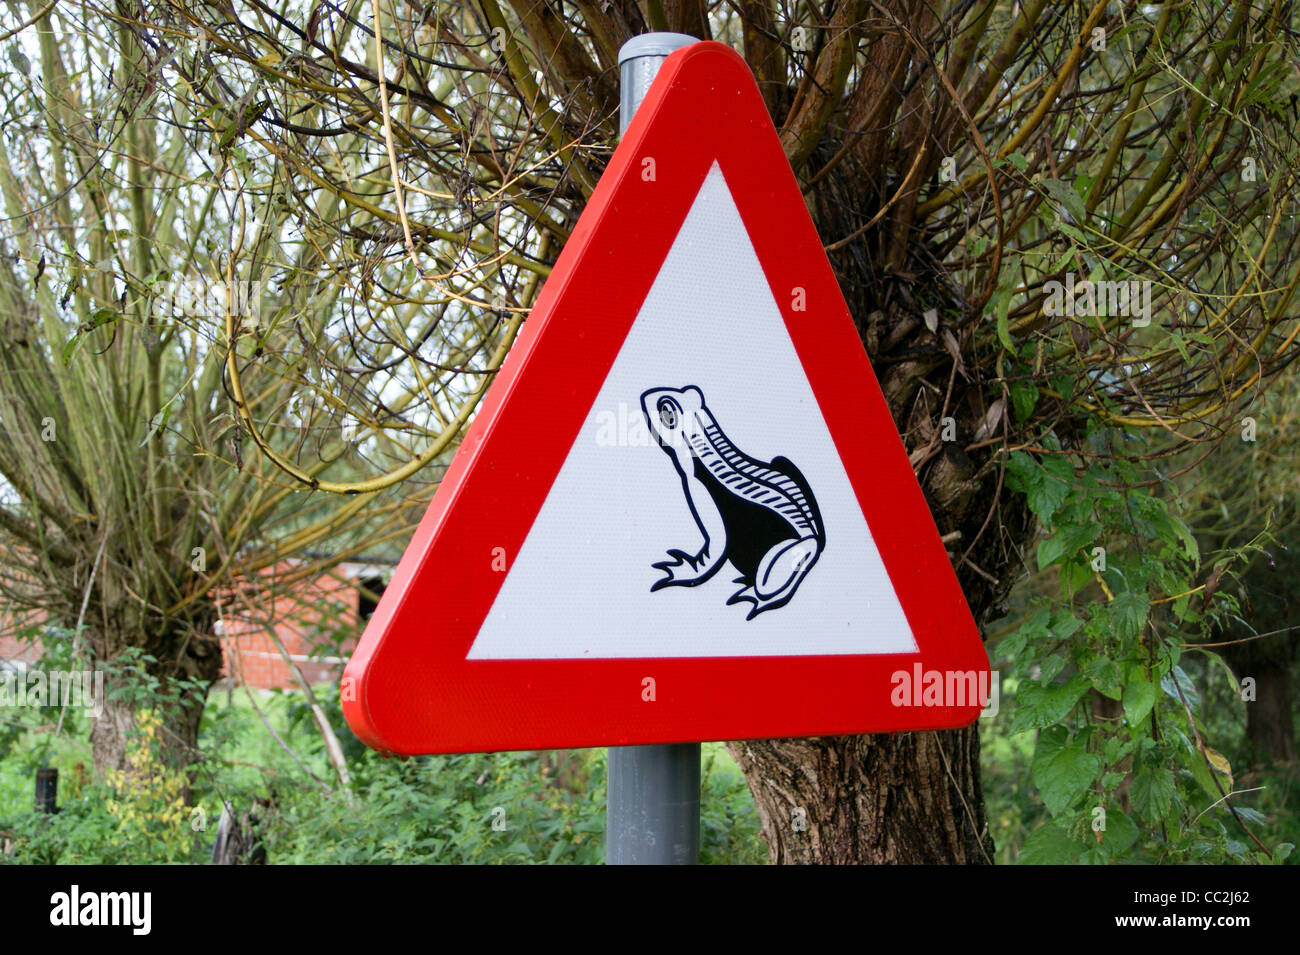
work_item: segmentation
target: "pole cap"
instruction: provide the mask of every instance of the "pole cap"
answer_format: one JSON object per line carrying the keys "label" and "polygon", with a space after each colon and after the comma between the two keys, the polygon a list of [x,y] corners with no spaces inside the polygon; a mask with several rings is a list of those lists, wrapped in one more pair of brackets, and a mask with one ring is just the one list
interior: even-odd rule
{"label": "pole cap", "polygon": [[701,42],[698,38],[683,34],[671,32],[651,32],[634,37],[621,46],[618,56],[618,62],[620,66],[627,60],[650,56],[665,57],[676,50],[695,43]]}

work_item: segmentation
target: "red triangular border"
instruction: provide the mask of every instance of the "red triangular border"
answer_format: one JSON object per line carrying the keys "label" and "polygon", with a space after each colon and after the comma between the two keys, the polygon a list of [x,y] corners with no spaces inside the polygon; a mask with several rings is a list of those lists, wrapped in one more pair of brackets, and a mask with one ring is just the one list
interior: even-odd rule
{"label": "red triangular border", "polygon": [[[873,732],[969,725],[979,714],[979,702],[964,706],[896,706],[890,701],[897,671],[988,671],[986,654],[888,409],[754,79],[743,59],[724,45],[705,41],[671,54],[610,162],[410,544],[345,671],[343,709],[350,726],[366,743],[393,753],[466,752]],[[506,576],[493,569],[493,548],[517,555],[714,160],[720,165],[916,639],[920,653],[797,657],[470,661],[465,658]],[[807,311],[790,311],[795,286],[807,290]],[[642,181],[642,158],[655,158],[656,181]],[[656,679],[656,700],[642,700],[643,678]]]}

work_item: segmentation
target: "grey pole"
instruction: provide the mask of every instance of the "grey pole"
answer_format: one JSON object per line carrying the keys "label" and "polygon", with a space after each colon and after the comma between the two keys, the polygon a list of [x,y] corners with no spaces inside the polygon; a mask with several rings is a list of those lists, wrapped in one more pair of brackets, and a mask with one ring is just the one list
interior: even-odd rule
{"label": "grey pole", "polygon": [[667,32],[653,32],[634,37],[621,47],[618,57],[620,76],[620,136],[625,132],[635,112],[647,93],[660,67],[668,55],[677,49],[699,42],[697,38],[682,34]]}
{"label": "grey pole", "polygon": [[[700,743],[614,747],[608,748],[606,864],[695,864],[699,857],[700,773]],[[683,34],[661,32],[640,35],[627,42],[619,51],[620,85],[620,135],[625,131],[664,60],[674,50],[699,41]]]}

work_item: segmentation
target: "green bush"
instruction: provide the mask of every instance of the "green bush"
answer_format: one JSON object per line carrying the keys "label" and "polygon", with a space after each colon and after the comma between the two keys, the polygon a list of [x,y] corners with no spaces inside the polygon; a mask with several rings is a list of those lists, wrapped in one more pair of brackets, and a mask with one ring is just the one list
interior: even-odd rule
{"label": "green bush", "polygon": [[[320,687],[317,692],[346,753],[351,780],[350,793],[339,787],[305,703],[298,692],[253,692],[256,707],[243,690],[215,693],[206,706],[201,729],[201,758],[193,769],[192,807],[181,812],[175,804],[176,780],[149,760],[152,723],[145,717],[136,741],[137,775],[110,783],[91,781],[81,762],[90,762],[86,744],[64,732],[55,740],[49,712],[24,712],[0,771],[0,831],[7,831],[15,847],[4,863],[155,863],[208,861],[223,804],[238,815],[258,801],[259,836],[270,863],[357,864],[380,863],[597,863],[603,861],[606,793],[605,750],[418,757],[405,760],[385,758],[363,746],[342,723],[335,687]],[[708,863],[760,863],[767,860],[754,807],[743,777],[721,744],[705,744],[702,771],[701,860]],[[61,769],[59,814],[47,817],[32,810],[33,775],[43,762]],[[267,732],[258,709],[294,756]]]}

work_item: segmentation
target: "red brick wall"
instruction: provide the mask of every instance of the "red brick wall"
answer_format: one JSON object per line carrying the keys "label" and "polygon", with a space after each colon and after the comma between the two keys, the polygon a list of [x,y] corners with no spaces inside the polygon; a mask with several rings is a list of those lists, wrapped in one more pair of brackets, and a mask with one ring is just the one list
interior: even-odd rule
{"label": "red brick wall", "polygon": [[[286,688],[298,686],[291,670],[267,630],[268,623],[309,684],[339,679],[345,657],[355,645],[360,629],[356,577],[347,565],[330,574],[288,584],[280,580],[297,569],[287,562],[264,571],[257,589],[244,588],[239,595],[222,601],[220,631],[226,674],[237,682],[260,688]],[[310,661],[309,656],[319,655],[327,647],[322,659]],[[341,651],[336,647],[342,634]]]}
{"label": "red brick wall", "polygon": [[[265,628],[268,622],[310,685],[339,679],[344,662],[360,634],[358,578],[374,575],[374,570],[345,564],[330,573],[287,584],[284,579],[298,571],[299,563],[286,561],[259,574],[256,586],[245,586],[219,599],[220,619],[216,629],[223,648],[223,676],[257,688],[295,688],[297,681]],[[40,658],[39,644],[24,642],[11,635],[19,624],[8,616],[0,615],[0,660],[22,660],[31,664]],[[329,642],[323,659],[308,659]]]}
{"label": "red brick wall", "polygon": [[0,660],[12,661],[19,660],[31,663],[40,658],[40,647],[30,642],[20,640],[16,637],[0,635]]}
{"label": "red brick wall", "polygon": [[15,661],[33,663],[41,657],[41,651],[39,642],[22,640],[12,634],[27,629],[41,622],[45,616],[43,612],[25,615],[21,619],[15,615],[7,612],[0,612],[0,660]]}

